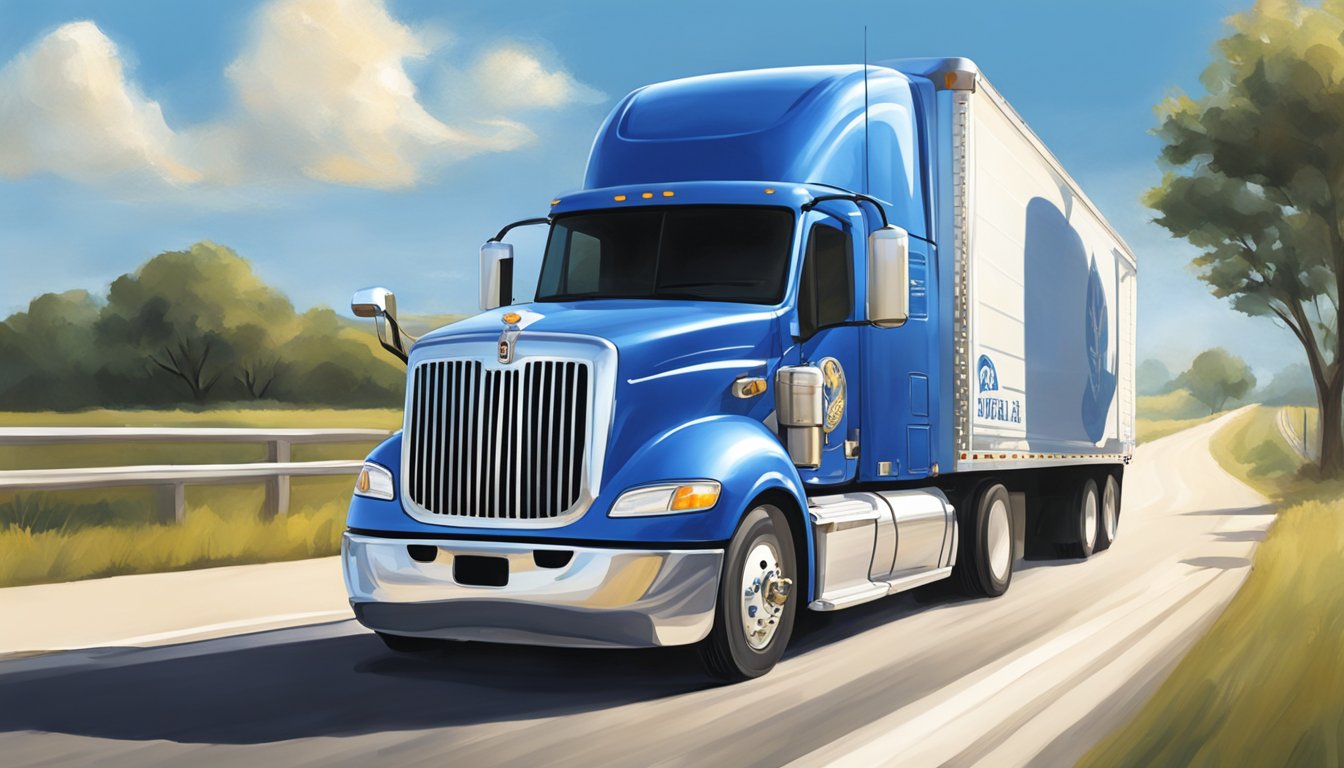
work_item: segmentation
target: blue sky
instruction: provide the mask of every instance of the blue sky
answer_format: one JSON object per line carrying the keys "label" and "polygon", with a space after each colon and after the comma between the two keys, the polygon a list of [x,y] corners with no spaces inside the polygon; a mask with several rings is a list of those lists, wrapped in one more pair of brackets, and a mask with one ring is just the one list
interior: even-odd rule
{"label": "blue sky", "polygon": [[[0,145],[0,315],[21,309],[38,293],[75,288],[102,291],[111,280],[158,253],[207,239],[233,246],[301,307],[323,304],[343,309],[353,288],[378,283],[395,289],[404,312],[474,311],[476,248],[504,222],[544,213],[552,196],[579,185],[593,133],[616,99],[641,84],[696,74],[761,67],[860,61],[862,25],[869,25],[870,59],[961,54],[975,59],[1125,236],[1140,259],[1141,357],[1156,356],[1178,372],[1198,350],[1221,344],[1244,356],[1264,379],[1301,355],[1287,331],[1238,314],[1210,296],[1186,266],[1193,252],[1150,223],[1137,197],[1158,178],[1152,106],[1175,86],[1198,93],[1198,79],[1227,16],[1249,6],[1249,0],[1165,2],[853,2],[844,7],[814,2],[545,3],[509,2],[444,4],[427,0],[342,0],[356,14],[330,35],[326,15],[339,6],[323,0],[194,3],[160,0],[102,2],[0,0],[0,116],[7,124]],[[17,113],[15,94],[50,93],[46,78],[73,60],[119,70],[130,105],[112,118],[63,97],[42,108],[104,125],[126,119],[114,142],[48,131],[42,115]],[[394,65],[386,110],[346,116],[338,83],[312,81],[340,68],[319,57],[293,57],[316,26],[332,57],[367,55]],[[293,155],[294,137],[321,136],[301,158]],[[28,139],[21,152],[4,150],[15,125]],[[371,125],[391,113],[398,123]]]}

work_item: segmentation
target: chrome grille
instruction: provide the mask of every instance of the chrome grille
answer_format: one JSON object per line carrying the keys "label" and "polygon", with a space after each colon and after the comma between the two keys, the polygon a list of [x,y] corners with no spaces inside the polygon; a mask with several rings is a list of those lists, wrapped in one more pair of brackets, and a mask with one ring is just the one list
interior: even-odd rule
{"label": "chrome grille", "polygon": [[408,442],[407,489],[410,500],[431,514],[492,519],[547,519],[562,516],[580,497],[589,425],[590,373],[588,362],[556,360],[530,360],[506,369],[490,369],[477,360],[430,360],[415,367],[404,439]]}

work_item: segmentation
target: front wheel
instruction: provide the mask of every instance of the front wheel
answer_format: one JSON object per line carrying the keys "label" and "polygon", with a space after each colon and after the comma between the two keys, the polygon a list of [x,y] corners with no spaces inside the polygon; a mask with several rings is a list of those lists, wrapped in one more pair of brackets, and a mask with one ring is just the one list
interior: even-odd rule
{"label": "front wheel", "polygon": [[743,519],[726,552],[721,573],[717,608],[711,632],[700,645],[700,657],[707,671],[715,677],[733,682],[756,678],[768,672],[782,657],[791,635],[799,598],[793,588],[797,573],[796,558],[788,523],[782,511],[772,505],[762,505],[755,508]]}

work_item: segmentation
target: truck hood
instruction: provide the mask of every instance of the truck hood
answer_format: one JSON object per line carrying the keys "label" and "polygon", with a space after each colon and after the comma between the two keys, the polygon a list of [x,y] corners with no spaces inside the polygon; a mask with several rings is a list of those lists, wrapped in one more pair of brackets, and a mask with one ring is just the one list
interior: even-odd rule
{"label": "truck hood", "polygon": [[573,334],[606,338],[618,349],[622,379],[638,379],[673,374],[682,369],[735,359],[763,364],[780,353],[773,330],[780,310],[757,305],[719,302],[665,300],[606,300],[535,303],[491,310],[434,331],[422,338],[420,343],[447,341],[456,336],[485,334],[498,335],[505,326],[503,316],[511,311],[521,313],[519,351],[525,356],[528,336],[536,333]]}

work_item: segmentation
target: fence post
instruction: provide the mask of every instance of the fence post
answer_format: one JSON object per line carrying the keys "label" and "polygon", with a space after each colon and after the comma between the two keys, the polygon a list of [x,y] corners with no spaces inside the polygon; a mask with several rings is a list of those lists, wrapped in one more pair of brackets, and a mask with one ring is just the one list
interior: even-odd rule
{"label": "fence post", "polygon": [[185,482],[168,482],[154,486],[157,510],[160,520],[165,523],[181,524],[185,518]]}
{"label": "fence post", "polygon": [[1306,407],[1303,410],[1303,428],[1302,432],[1303,438],[1303,455],[1308,457],[1310,460],[1310,451],[1308,443],[1307,425],[1308,423],[1308,413]]}
{"label": "fence post", "polygon": [[[267,518],[286,515],[289,509],[291,481],[289,475],[277,475],[267,479],[265,487],[266,491],[263,514]],[[287,440],[275,439],[267,442],[267,461],[274,463],[287,463],[291,462],[290,453],[291,443]]]}

